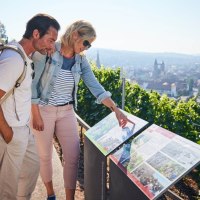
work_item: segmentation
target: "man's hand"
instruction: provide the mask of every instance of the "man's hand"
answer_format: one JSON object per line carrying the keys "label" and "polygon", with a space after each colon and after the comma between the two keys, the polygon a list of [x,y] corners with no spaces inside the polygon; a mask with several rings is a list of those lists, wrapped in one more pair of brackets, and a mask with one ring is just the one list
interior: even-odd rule
{"label": "man's hand", "polygon": [[7,144],[12,140],[13,136],[13,132],[11,127],[7,127],[6,129],[2,130],[2,133],[0,133]]}
{"label": "man's hand", "polygon": [[[13,136],[13,132],[11,127],[10,127],[5,119],[1,106],[0,104],[0,133],[5,141],[7,143],[8,143],[12,140]],[[5,91],[0,89],[0,100],[6,93]]]}

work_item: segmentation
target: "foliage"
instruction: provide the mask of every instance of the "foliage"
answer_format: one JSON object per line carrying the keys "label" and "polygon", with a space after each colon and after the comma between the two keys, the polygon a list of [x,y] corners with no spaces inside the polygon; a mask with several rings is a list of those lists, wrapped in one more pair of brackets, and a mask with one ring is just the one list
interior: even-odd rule
{"label": "foliage", "polygon": [[177,103],[177,105],[173,111],[175,125],[172,131],[176,132],[176,133],[181,135],[195,142],[200,143],[200,105],[196,103],[194,99],[191,99],[187,102],[183,102],[181,101]]}
{"label": "foliage", "polygon": [[[176,102],[175,100],[169,98],[165,95],[161,96],[155,91],[148,92],[141,88],[139,85],[126,82],[125,111],[137,116],[151,123],[154,123],[162,127],[178,134],[182,136],[200,144],[200,105],[194,100],[196,99],[191,99],[187,102],[180,101]],[[102,119],[111,112],[109,109],[102,105],[95,104],[95,99],[83,83],[81,80],[78,95],[78,115],[90,125],[92,126],[96,123]],[[122,83],[120,79],[120,69],[112,70],[114,69],[106,68],[102,67],[101,69],[96,68],[94,64],[92,64],[92,68],[95,75],[104,88],[112,93],[112,99],[119,105],[121,105],[122,93]]]}
{"label": "foliage", "polygon": [[4,25],[3,22],[2,24],[0,20],[0,43],[7,43],[8,38],[6,34],[6,30]]}

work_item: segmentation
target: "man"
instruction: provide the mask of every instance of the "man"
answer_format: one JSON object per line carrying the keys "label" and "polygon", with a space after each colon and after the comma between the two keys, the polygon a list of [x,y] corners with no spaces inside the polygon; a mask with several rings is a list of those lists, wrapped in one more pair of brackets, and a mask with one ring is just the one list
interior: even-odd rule
{"label": "man", "polygon": [[[14,89],[14,93],[7,98],[0,107],[0,200],[29,200],[35,187],[35,186],[39,172],[39,161],[36,150],[34,139],[29,126],[31,107],[31,87],[33,71],[33,64],[29,57],[35,50],[43,54],[45,54],[53,48],[54,44],[57,39],[58,31],[60,27],[59,23],[51,16],[42,14],[38,14],[28,21],[25,33],[19,43],[15,42],[11,42],[11,44],[16,46],[22,50],[26,56],[27,70],[25,78],[19,87]],[[24,62],[21,56],[15,51],[5,49],[0,56],[0,98],[14,86],[16,81],[22,73],[24,66]]]}

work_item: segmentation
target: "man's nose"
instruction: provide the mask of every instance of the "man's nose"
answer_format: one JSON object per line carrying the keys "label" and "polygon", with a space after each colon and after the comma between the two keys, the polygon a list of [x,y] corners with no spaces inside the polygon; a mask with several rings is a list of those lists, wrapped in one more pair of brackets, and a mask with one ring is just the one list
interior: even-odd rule
{"label": "man's nose", "polygon": [[47,49],[50,50],[48,49],[53,49],[55,45],[55,42],[49,42]]}
{"label": "man's nose", "polygon": [[55,43],[51,43],[49,46],[49,49],[54,49],[54,47]]}

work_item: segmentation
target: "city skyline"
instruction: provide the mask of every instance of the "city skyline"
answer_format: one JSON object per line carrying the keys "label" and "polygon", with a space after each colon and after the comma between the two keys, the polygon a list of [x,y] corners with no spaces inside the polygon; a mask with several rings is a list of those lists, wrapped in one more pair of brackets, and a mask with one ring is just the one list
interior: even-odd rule
{"label": "city skyline", "polygon": [[178,0],[161,0],[148,1],[142,0],[126,0],[122,1],[118,0],[107,0],[97,1],[87,0],[79,2],[78,1],[68,2],[65,0],[61,0],[55,3],[51,0],[47,1],[47,0],[40,1],[36,0],[27,4],[24,0],[14,1],[8,0],[3,3],[3,8],[0,14],[0,20],[5,26],[9,40],[14,39],[18,40],[21,39],[25,29],[26,22],[34,15],[41,12],[50,14],[58,20],[61,25],[61,29],[59,36],[65,31],[67,25],[78,19],[84,19],[92,23],[97,32],[97,39],[92,46],[100,48],[145,52],[169,52],[189,54],[196,54],[200,55],[200,28],[199,24],[200,14],[199,10],[200,5],[200,1],[196,0],[188,0],[184,1]]}

